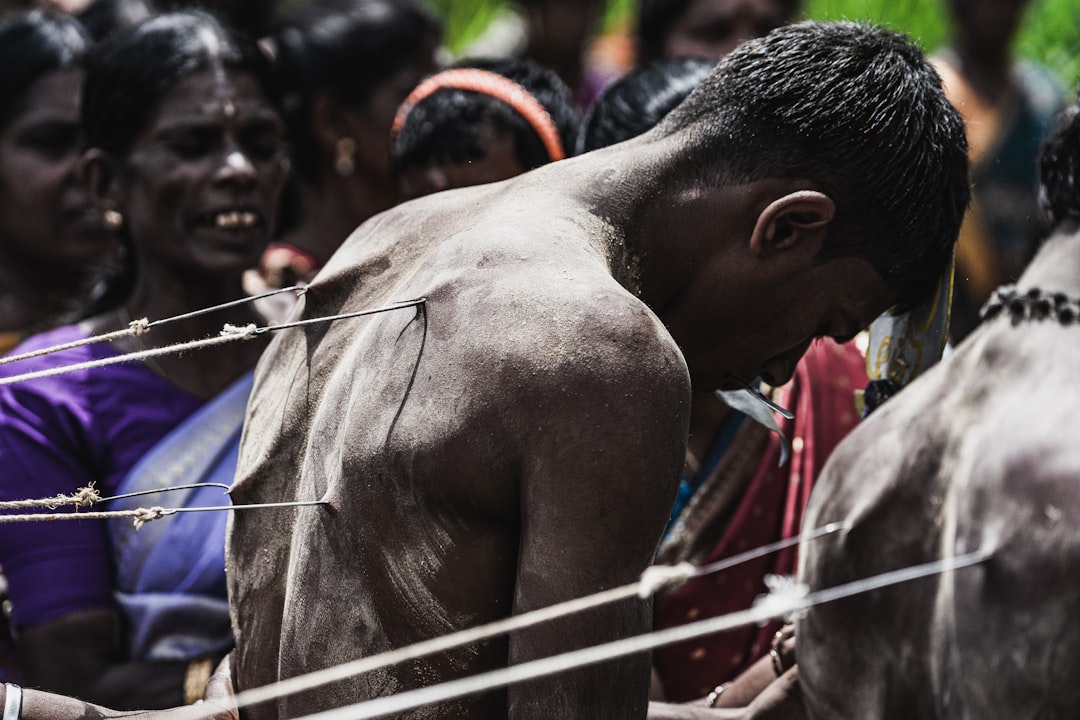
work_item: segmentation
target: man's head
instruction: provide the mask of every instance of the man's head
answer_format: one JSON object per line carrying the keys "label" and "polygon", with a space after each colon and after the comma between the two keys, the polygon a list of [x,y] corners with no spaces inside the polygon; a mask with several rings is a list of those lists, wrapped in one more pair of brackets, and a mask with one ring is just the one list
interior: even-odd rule
{"label": "man's head", "polygon": [[1046,142],[1040,155],[1040,181],[1039,202],[1053,227],[1069,221],[1080,222],[1080,96],[1063,114],[1056,132]]}
{"label": "man's head", "polygon": [[763,38],[749,41],[726,58],[689,98],[666,118],[656,131],[661,135],[681,133],[688,138],[697,181],[723,186],[768,179],[807,179],[835,205],[817,261],[848,257],[863,258],[893,287],[900,306],[912,305],[931,291],[950,258],[969,196],[967,148],[962,120],[942,92],[940,80],[919,49],[904,37],[878,28],[849,23],[806,23],[779,28]]}

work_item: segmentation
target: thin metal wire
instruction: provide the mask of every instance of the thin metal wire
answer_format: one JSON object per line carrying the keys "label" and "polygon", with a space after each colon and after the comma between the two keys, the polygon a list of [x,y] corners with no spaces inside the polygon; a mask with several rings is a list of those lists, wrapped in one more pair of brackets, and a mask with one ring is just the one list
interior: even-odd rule
{"label": "thin metal wire", "polygon": [[794,595],[775,598],[749,609],[672,628],[557,655],[423,688],[303,716],[296,720],[362,720],[379,717],[544,677],[708,635],[762,622],[807,610],[815,606],[917,579],[929,577],[981,564],[989,558],[989,552],[979,551],[968,554],[889,572],[800,596]]}
{"label": "thin metal wire", "polygon": [[404,301],[378,308],[262,327],[258,327],[253,324],[243,326],[225,325],[219,336],[184,342],[164,347],[148,349],[95,360],[50,368],[0,379],[0,386],[14,384],[34,379],[54,376],[76,371],[85,370],[136,360],[147,360],[160,356],[183,353],[188,350],[198,349],[241,340],[248,340],[265,333],[286,329],[353,318],[426,304],[426,297],[413,300]]}
{"label": "thin metal wire", "polygon": [[208,487],[216,487],[223,488],[226,495],[230,489],[229,485],[221,483],[208,482],[204,483],[196,483],[132,492],[98,499],[94,502],[99,503],[166,492],[191,489],[196,489]]}
{"label": "thin metal wire", "polygon": [[172,322],[202,315],[240,305],[246,304],[282,293],[296,291],[300,294],[306,293],[306,286],[290,286],[292,287],[265,292],[257,295],[178,315],[149,322],[145,318],[130,322],[127,328],[27,352],[0,358],[0,366],[88,345],[114,341],[122,338],[144,334],[154,327]]}
{"label": "thin metal wire", "polygon": [[256,335],[281,330],[335,321],[360,317],[368,315],[422,305],[426,303],[426,298],[422,297],[412,300],[402,301],[378,308],[347,313],[331,316],[288,322],[266,327],[256,328],[254,332]]}
{"label": "thin metal wire", "polygon": [[812,541],[839,531],[850,529],[849,521],[835,523],[831,523],[799,536],[794,536],[728,557],[707,565],[699,566],[694,573],[694,578],[716,573],[746,562],[798,545],[805,541]]}
{"label": "thin metal wire", "polygon": [[248,297],[170,317],[148,322],[147,329],[169,323],[188,319],[230,308],[251,303],[261,299],[289,292],[297,292],[298,296],[305,295],[308,286],[297,285],[266,292]]}
{"label": "thin metal wire", "polygon": [[[583,611],[640,596],[643,586],[648,582],[650,594],[671,582],[657,583],[644,575],[639,581],[591,595],[559,603],[418,643],[280,681],[269,685],[241,692],[235,698],[238,708],[281,698],[299,692],[356,676],[374,670],[445,651],[518,630],[524,629]],[[799,542],[798,537],[786,541],[747,551],[694,571],[692,576],[718,572],[777,550]],[[833,523],[806,534],[806,540],[812,541],[843,529],[847,526],[842,523]]]}
{"label": "thin metal wire", "polygon": [[0,524],[30,522],[70,521],[90,519],[94,520],[130,517],[146,522],[181,513],[241,510],[329,505],[329,501],[307,501],[196,507],[164,508],[160,507],[136,508],[125,510],[81,512],[10,514],[0,514]]}

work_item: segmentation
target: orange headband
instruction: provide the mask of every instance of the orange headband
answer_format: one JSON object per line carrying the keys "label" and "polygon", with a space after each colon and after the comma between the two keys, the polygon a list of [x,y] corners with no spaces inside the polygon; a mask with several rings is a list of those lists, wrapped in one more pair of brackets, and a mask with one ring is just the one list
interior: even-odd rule
{"label": "orange headband", "polygon": [[464,90],[485,94],[506,103],[525,119],[540,138],[551,161],[557,161],[565,158],[565,153],[555,124],[547,110],[521,85],[499,74],[476,68],[463,68],[443,71],[424,80],[408,95],[399,108],[394,119],[391,135],[394,141],[403,128],[408,115],[417,104],[438,90],[444,88]]}

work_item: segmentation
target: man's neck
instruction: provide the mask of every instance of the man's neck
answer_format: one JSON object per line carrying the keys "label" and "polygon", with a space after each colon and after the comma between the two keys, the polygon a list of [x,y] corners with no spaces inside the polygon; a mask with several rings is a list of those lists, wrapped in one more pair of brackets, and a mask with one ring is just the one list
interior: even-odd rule
{"label": "man's neck", "polygon": [[602,150],[589,155],[597,161],[584,167],[583,190],[595,213],[608,220],[614,229],[617,245],[611,254],[616,279],[653,309],[662,308],[679,289],[685,280],[686,271],[694,264],[684,254],[694,250],[685,220],[685,195],[679,192],[673,178],[688,174],[679,168],[677,158],[684,156],[673,139],[669,137],[652,140],[637,139],[614,150]]}

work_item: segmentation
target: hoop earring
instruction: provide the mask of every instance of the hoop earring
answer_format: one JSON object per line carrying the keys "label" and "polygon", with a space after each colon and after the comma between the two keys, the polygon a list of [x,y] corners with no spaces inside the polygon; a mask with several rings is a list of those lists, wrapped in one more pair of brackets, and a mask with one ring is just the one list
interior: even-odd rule
{"label": "hoop earring", "polygon": [[124,219],[122,214],[115,210],[110,209],[103,212],[103,223],[106,229],[112,231],[118,231],[123,225]]}
{"label": "hoop earring", "polygon": [[356,150],[356,143],[352,138],[344,137],[337,141],[336,148],[336,156],[334,162],[334,166],[337,173],[342,176],[347,176],[352,175],[355,170],[355,162],[353,156]]}

